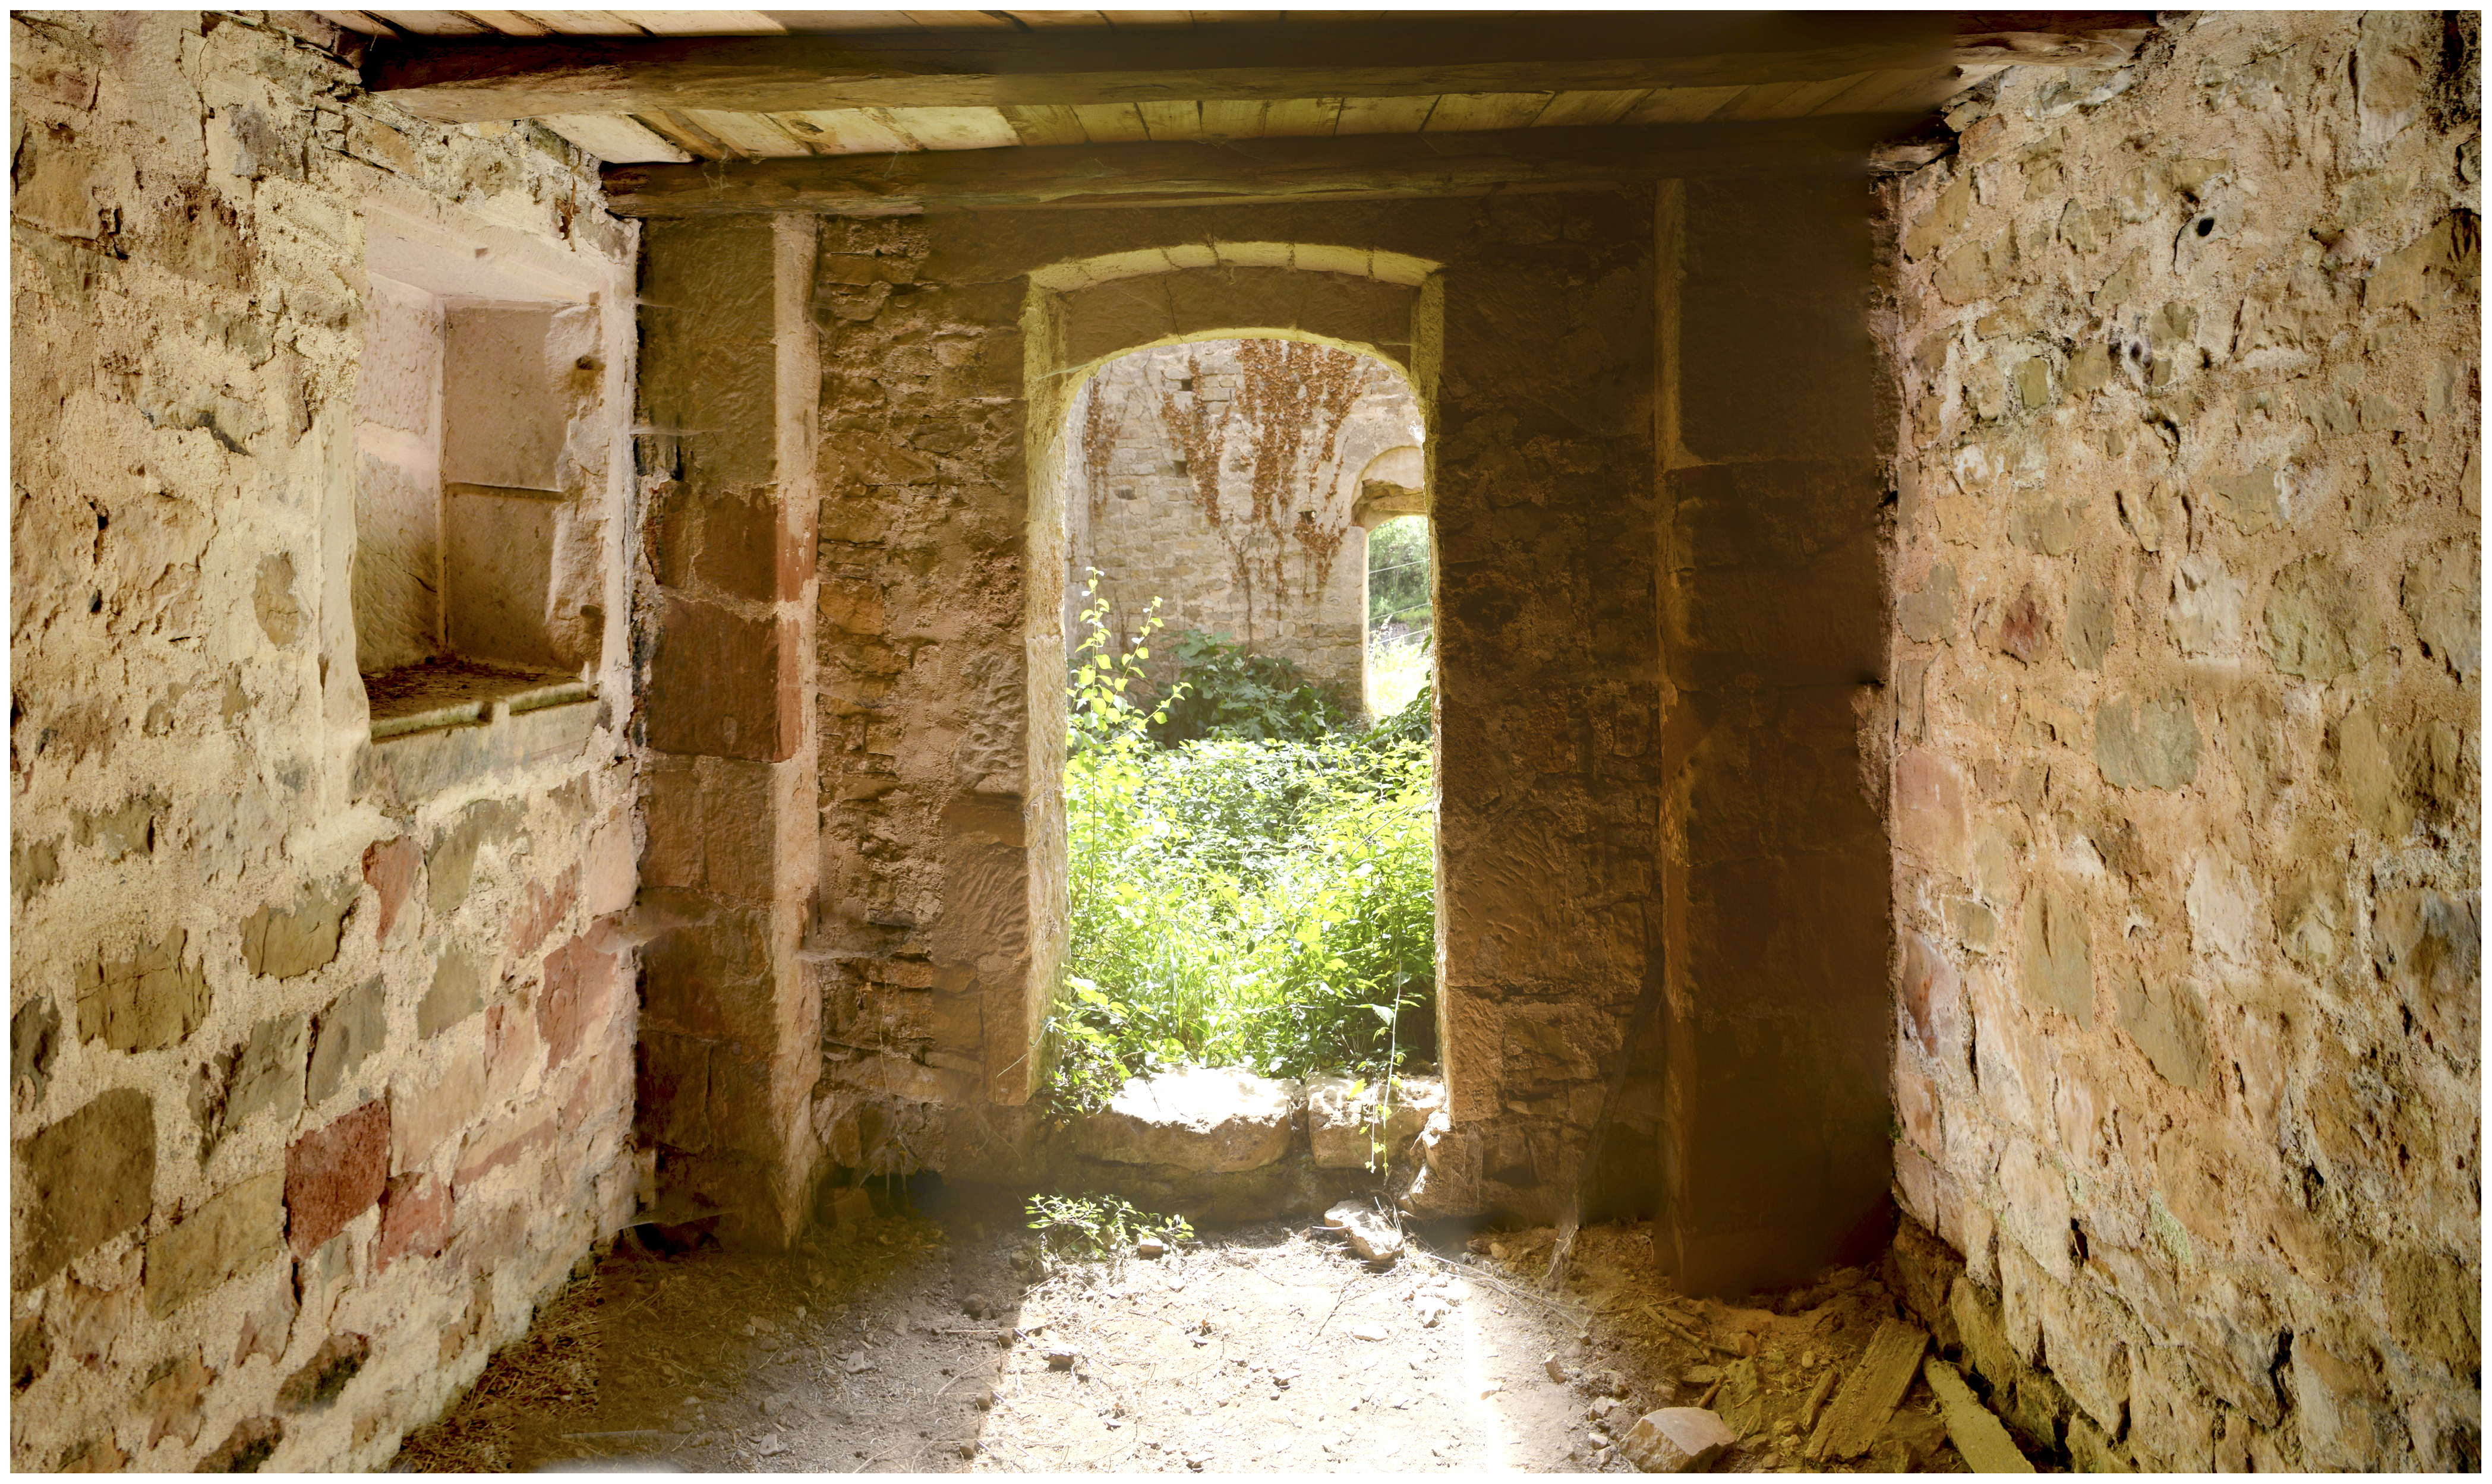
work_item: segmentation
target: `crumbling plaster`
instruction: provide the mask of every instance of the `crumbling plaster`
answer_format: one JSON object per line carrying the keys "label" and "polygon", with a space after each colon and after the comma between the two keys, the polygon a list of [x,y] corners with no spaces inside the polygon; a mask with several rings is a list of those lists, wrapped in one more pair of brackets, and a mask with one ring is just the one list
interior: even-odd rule
{"label": "crumbling plaster", "polygon": [[[431,128],[361,102],[327,28],[185,12],[13,14],[12,1462],[17,1469],[373,1468],[526,1326],[536,1303],[633,1210],[631,947],[614,929],[636,891],[621,551],[630,484],[622,417],[637,341],[630,304],[637,231],[603,212],[589,161],[533,130]],[[361,682],[353,595],[368,226],[381,213],[594,304],[596,380],[564,453],[577,581],[565,587],[600,699],[373,744]]]}
{"label": "crumbling plaster", "polygon": [[2106,76],[2025,76],[1959,111],[1960,150],[1894,186],[1894,296],[1882,326],[1901,382],[1890,701],[1874,722],[1892,741],[1897,1192],[1906,1210],[1961,1253],[1962,1278],[1929,1296],[2019,1430],[2088,1467],[2472,1469],[2479,1462],[2479,168],[2471,15],[2210,14],[2174,19],[2133,67]]}

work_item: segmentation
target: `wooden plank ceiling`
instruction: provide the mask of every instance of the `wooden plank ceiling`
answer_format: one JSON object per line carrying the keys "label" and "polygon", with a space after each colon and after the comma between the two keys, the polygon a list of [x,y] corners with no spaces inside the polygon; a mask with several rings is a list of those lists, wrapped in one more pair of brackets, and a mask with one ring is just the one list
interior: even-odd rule
{"label": "wooden plank ceiling", "polygon": [[[792,38],[786,49],[811,59],[851,45],[905,59],[914,34],[936,63],[908,63],[876,78],[887,97],[940,96],[961,73],[940,59],[1083,42],[1082,32],[1133,45],[1140,30],[1203,58],[1195,74],[1220,71],[1220,46],[1204,31],[1229,27],[1239,42],[1307,33],[1306,62],[1247,86],[1196,85],[1189,90],[1267,95],[775,108],[658,104],[663,88],[620,89],[649,96],[629,108],[550,109],[531,115],[609,164],[786,159],[1042,146],[1421,134],[1924,113],[2009,63],[2113,66],[2132,52],[2151,19],[2132,13],[2031,13],[1932,16],[1932,36],[1953,30],[1947,45],[1855,45],[1781,52],[1792,64],[1734,69],[1707,82],[1704,59],[1646,71],[1666,85],[1423,92],[1425,68],[1405,70],[1421,80],[1368,82],[1392,69],[1348,70],[1319,96],[1268,97],[1293,72],[1323,78],[1326,39],[1405,27],[1415,38],[1482,21],[1531,22],[1529,14],[1468,12],[959,12],[320,11],[332,23],[380,39],[378,56],[439,58],[454,72],[487,49],[415,41],[471,39],[510,49],[501,38],[611,38],[604,78],[609,97],[639,64],[610,60],[667,53],[657,39],[694,37]],[[456,92],[456,80],[376,91],[433,118],[494,118],[493,104]],[[1499,69],[1494,58],[1445,73],[1534,78],[1528,60]],[[1022,82],[1017,95],[1086,96],[1054,77]],[[1548,70],[1558,78],[1599,74],[1596,58]],[[1821,23],[1857,43],[1862,28],[1830,16]],[[557,98],[560,87],[527,96],[507,79],[494,84],[511,97]],[[1650,14],[1614,13],[1623,23],[1653,25]],[[790,102],[784,82],[770,98]]]}

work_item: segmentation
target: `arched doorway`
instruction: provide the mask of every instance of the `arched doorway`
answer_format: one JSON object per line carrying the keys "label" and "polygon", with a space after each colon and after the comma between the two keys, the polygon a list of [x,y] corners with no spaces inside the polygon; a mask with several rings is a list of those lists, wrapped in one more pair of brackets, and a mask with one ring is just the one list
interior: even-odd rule
{"label": "arched doorway", "polygon": [[1380,715],[1366,704],[1369,559],[1361,518],[1380,459],[1417,485],[1426,428],[1405,372],[1382,358],[1314,341],[1251,336],[1199,338],[1137,349],[1093,365],[1066,409],[1062,442],[1071,722],[1064,784],[1069,919],[1066,966],[1048,1056],[1056,1094],[1080,1104],[1106,1095],[1127,1078],[1193,1064],[1293,1078],[1335,1073],[1364,1081],[1436,1067],[1436,870],[1434,752],[1427,699]]}

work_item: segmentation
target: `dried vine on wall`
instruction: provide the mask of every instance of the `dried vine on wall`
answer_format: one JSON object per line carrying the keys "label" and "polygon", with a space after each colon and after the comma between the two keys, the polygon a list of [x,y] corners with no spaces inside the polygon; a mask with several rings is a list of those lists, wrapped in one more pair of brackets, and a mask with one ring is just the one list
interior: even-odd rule
{"label": "dried vine on wall", "polygon": [[[1303,593],[1311,598],[1327,584],[1350,523],[1350,512],[1326,496],[1336,476],[1340,434],[1357,401],[1371,388],[1371,370],[1361,357],[1330,347],[1289,341],[1252,340],[1239,343],[1239,384],[1235,398],[1225,406],[1202,395],[1160,391],[1158,399],[1162,424],[1171,441],[1183,450],[1196,504],[1224,544],[1248,610],[1250,639],[1258,590],[1278,594],[1286,583],[1287,553],[1292,542],[1303,554]],[[1224,462],[1231,419],[1241,424],[1249,451],[1244,520],[1230,522],[1222,501]],[[1315,496],[1292,521],[1285,517],[1295,495]],[[1197,389],[1203,381],[1201,365],[1189,355],[1188,374]]]}
{"label": "dried vine on wall", "polygon": [[1105,517],[1114,436],[1124,423],[1121,417],[1110,419],[1108,391],[1094,378],[1084,387],[1080,445],[1089,518],[1095,523]]}

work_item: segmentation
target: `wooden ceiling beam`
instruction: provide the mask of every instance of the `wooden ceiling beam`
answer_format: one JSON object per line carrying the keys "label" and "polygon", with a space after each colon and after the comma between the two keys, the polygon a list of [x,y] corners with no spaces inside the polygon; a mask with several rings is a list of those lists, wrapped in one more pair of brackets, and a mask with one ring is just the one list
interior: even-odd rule
{"label": "wooden ceiling beam", "polygon": [[1046,208],[1183,206],[1480,194],[1785,170],[1864,170],[1875,129],[1860,119],[1817,119],[1743,123],[1548,128],[1463,133],[1015,147],[875,156],[829,156],[719,163],[610,165],[602,172],[610,209],[629,217],[670,218],[775,212],[867,216]]}
{"label": "wooden ceiling beam", "polygon": [[2015,63],[2111,66],[2126,60],[2153,24],[2151,13],[1551,13],[1386,23],[1261,23],[1183,28],[899,31],[757,37],[380,37],[363,64],[365,87],[424,118],[444,123],[689,108],[777,113],[857,107],[1090,105],[1181,100],[1264,100],[1625,90],[1820,81],[1865,72]]}

